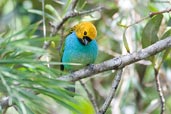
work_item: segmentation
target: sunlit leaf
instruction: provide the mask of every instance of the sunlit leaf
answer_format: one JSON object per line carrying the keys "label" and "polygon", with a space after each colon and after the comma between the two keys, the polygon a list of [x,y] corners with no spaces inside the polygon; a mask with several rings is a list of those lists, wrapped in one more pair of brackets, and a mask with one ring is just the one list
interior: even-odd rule
{"label": "sunlit leaf", "polygon": [[130,52],[130,50],[127,39],[126,38],[126,30],[127,30],[126,28],[123,34],[123,42],[126,49],[129,54]]}
{"label": "sunlit leaf", "polygon": [[171,29],[170,29],[166,31],[161,38],[162,39],[166,38],[170,36],[171,36]]}
{"label": "sunlit leaf", "polygon": [[68,9],[69,11],[69,8],[72,2],[72,0],[67,0],[65,4],[64,9],[62,15],[63,13],[62,18],[66,13]]}
{"label": "sunlit leaf", "polygon": [[[42,11],[33,9],[29,9],[31,10],[28,10],[28,12],[33,13],[39,15],[43,16],[41,15],[43,15]],[[45,17],[49,18],[55,21],[57,21],[57,19],[53,16],[49,14],[45,13]]]}
{"label": "sunlit leaf", "polygon": [[[74,99],[76,99],[78,102],[76,106],[75,104],[75,108],[77,108],[77,109],[80,113],[81,114],[96,114],[95,111],[94,107],[93,106],[89,100],[81,96],[75,96]],[[77,114],[79,113],[73,112],[70,114]]]}
{"label": "sunlit leaf", "polygon": [[53,14],[51,15],[55,15],[58,20],[61,21],[62,19],[58,12],[57,11],[52,5],[48,4],[44,7],[47,9]]}

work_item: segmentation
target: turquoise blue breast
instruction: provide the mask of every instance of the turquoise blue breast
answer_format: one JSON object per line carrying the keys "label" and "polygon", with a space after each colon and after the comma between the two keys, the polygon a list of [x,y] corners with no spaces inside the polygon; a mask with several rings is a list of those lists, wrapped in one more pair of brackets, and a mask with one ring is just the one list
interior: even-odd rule
{"label": "turquoise blue breast", "polygon": [[98,48],[96,40],[92,40],[88,45],[82,45],[79,41],[74,31],[72,34],[68,35],[65,41],[64,51],[63,53],[62,62],[65,63],[78,63],[82,64],[81,66],[69,65],[64,64],[64,69],[69,70],[75,70],[83,67],[89,64],[95,63],[94,62],[96,59],[98,52]]}

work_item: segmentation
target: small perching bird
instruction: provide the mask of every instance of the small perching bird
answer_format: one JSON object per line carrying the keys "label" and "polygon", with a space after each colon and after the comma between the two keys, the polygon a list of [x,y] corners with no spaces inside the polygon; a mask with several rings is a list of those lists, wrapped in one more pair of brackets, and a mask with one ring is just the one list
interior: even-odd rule
{"label": "small perching bird", "polygon": [[[61,70],[73,71],[94,63],[96,59],[98,52],[98,47],[97,43],[95,39],[97,35],[97,31],[95,26],[90,22],[80,22],[80,23],[76,25],[72,28],[71,29],[71,33],[66,37],[64,45],[63,53],[61,61],[62,61],[63,65],[61,65]],[[81,64],[81,66],[79,65],[72,65],[68,63],[72,63]]]}

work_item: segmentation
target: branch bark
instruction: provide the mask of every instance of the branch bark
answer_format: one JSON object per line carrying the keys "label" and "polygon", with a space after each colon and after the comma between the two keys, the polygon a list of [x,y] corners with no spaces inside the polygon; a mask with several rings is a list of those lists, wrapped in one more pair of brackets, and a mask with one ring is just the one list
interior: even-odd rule
{"label": "branch bark", "polygon": [[0,108],[2,109],[2,113],[5,114],[7,109],[7,108],[11,106],[9,103],[9,97],[5,97],[1,99],[0,102]]}
{"label": "branch bark", "polygon": [[159,41],[137,52],[135,52],[125,55],[121,55],[123,56],[118,57],[105,61],[102,63],[89,66],[80,70],[74,72],[70,74],[63,76],[57,79],[68,81],[77,81],[81,79],[86,78],[98,73],[114,69],[119,69],[124,67],[128,65],[144,59],[154,55],[166,49],[171,47],[171,37],[169,37],[167,38]]}
{"label": "branch bark", "polygon": [[80,83],[86,92],[87,94],[89,99],[94,107],[94,108],[97,114],[99,111],[99,110],[95,100],[93,96],[89,91],[85,84],[80,80]]}
{"label": "branch bark", "polygon": [[105,114],[105,113],[107,110],[112,100],[115,95],[117,88],[121,79],[123,69],[119,69],[121,70],[118,70],[113,82],[112,85],[110,92],[103,105],[100,110],[98,114]]}
{"label": "branch bark", "polygon": [[161,105],[161,109],[160,114],[164,114],[165,110],[165,100],[162,90],[160,82],[159,72],[156,68],[155,71],[155,79],[156,83],[157,91],[159,95]]}
{"label": "branch bark", "polygon": [[99,10],[103,9],[103,7],[98,7],[90,10],[79,12],[72,11],[67,14],[62,20],[55,28],[54,34],[55,34],[59,31],[62,26],[68,19],[76,16],[80,16],[83,15],[97,11],[101,11]]}

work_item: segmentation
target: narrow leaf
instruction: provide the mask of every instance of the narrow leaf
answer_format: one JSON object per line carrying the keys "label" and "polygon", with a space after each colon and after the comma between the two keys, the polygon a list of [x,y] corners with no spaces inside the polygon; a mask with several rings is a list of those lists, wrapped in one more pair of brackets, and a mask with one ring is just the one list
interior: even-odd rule
{"label": "narrow leaf", "polygon": [[[42,16],[43,15],[42,11],[33,9],[28,10],[29,13],[32,13],[37,14]],[[46,17],[51,19],[55,21],[57,21],[57,19],[51,15],[50,15],[47,13],[45,13],[45,15]]]}
{"label": "narrow leaf", "polygon": [[126,30],[128,29],[125,29],[123,35],[123,42],[126,49],[129,54],[130,52],[130,50],[126,37],[125,33],[126,35]]}
{"label": "narrow leaf", "polygon": [[44,7],[47,9],[54,15],[56,16],[59,21],[63,20],[62,19],[58,12],[57,11],[52,5],[48,4]]}

